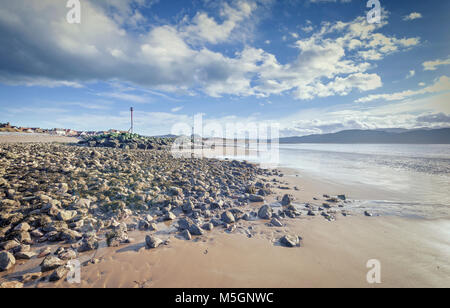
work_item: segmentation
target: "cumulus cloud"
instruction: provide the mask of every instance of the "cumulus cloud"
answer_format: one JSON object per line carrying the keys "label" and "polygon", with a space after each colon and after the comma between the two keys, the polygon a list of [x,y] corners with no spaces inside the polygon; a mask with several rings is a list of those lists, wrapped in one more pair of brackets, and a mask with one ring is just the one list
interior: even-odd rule
{"label": "cumulus cloud", "polygon": [[446,58],[448,59],[440,59],[429,61],[424,62],[423,65],[425,71],[436,71],[439,66],[450,65],[450,57]]}
{"label": "cumulus cloud", "polygon": [[409,21],[417,19],[421,19],[422,18],[422,14],[417,12],[413,12],[408,15],[404,16],[403,19],[405,21]]}
{"label": "cumulus cloud", "polygon": [[[365,18],[361,17],[345,22],[323,23],[320,29],[308,38],[298,39],[295,45],[298,54],[295,60],[289,63],[280,63],[275,55],[242,42],[234,55],[221,53],[211,46],[233,41],[235,33],[239,32],[254,15],[263,0],[237,0],[220,4],[219,20],[200,10],[191,18],[184,18],[179,24],[166,24],[150,25],[140,12],[142,8],[152,5],[155,1],[135,0],[100,2],[87,0],[82,2],[82,23],[78,25],[68,24],[65,19],[67,12],[65,6],[54,0],[29,1],[17,0],[3,3],[0,9],[0,82],[8,84],[19,84],[53,86],[82,86],[87,83],[100,80],[130,83],[155,91],[195,94],[201,93],[214,97],[227,95],[264,97],[287,93],[291,94],[297,99],[309,99],[337,95],[346,95],[354,90],[366,92],[382,86],[381,78],[377,74],[367,72],[373,66],[368,62],[380,60],[390,54],[416,46],[420,42],[418,38],[398,38],[378,32],[388,22],[384,19],[381,24],[368,24]],[[133,101],[135,97],[121,93],[121,99]]]}

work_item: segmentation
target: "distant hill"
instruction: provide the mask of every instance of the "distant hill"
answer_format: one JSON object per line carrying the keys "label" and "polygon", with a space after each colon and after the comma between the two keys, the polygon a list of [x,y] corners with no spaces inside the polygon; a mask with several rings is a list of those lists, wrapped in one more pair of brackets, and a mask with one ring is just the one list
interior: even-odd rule
{"label": "distant hill", "polygon": [[401,130],[396,131],[391,129],[382,131],[380,130],[347,130],[335,133],[297,137],[280,138],[280,143],[286,144],[287,143],[341,143],[348,144],[355,143],[378,144],[450,144],[450,128],[445,128],[441,129],[433,129]]}

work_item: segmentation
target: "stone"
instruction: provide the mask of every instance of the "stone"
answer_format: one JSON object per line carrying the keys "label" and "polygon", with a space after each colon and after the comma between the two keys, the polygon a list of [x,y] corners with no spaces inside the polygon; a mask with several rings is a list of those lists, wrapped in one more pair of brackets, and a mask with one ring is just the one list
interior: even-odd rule
{"label": "stone", "polygon": [[346,201],[346,195],[338,195],[337,198],[343,201]]}
{"label": "stone", "polygon": [[204,232],[198,225],[194,224],[192,224],[189,229],[189,232],[193,235],[200,236],[204,234]]}
{"label": "stone", "polygon": [[176,215],[171,212],[169,212],[165,215],[164,220],[167,221],[171,221],[176,219]]}
{"label": "stone", "polygon": [[283,246],[291,248],[300,246],[300,240],[302,239],[297,236],[287,235],[280,239],[280,242]]}
{"label": "stone", "polygon": [[29,224],[27,223],[22,223],[18,225],[12,230],[16,231],[21,232],[28,232],[31,228]]}
{"label": "stone", "polygon": [[249,198],[250,202],[256,202],[254,203],[260,202],[264,202],[264,197],[259,195],[250,195]]}
{"label": "stone", "polygon": [[50,247],[48,247],[43,249],[39,252],[38,257],[39,258],[43,258],[51,254],[52,251]]}
{"label": "stone", "polygon": [[285,194],[283,197],[281,202],[282,206],[287,206],[292,205],[290,204],[294,201],[294,197],[293,196],[289,194]]}
{"label": "stone", "polygon": [[177,187],[170,187],[169,190],[169,194],[171,194],[173,196],[182,196],[183,194],[183,190],[181,188]]}
{"label": "stone", "polygon": [[190,219],[186,218],[183,218],[178,221],[178,226],[179,230],[183,230],[191,228],[190,227],[193,223]]}
{"label": "stone", "polygon": [[65,261],[62,260],[55,256],[49,255],[43,261],[40,266],[41,266],[42,273],[43,272],[47,272],[55,269],[64,265],[65,265]]}
{"label": "stone", "polygon": [[278,227],[282,227],[283,225],[278,219],[274,218],[272,218],[271,223],[273,226]]}
{"label": "stone", "polygon": [[211,223],[207,223],[203,225],[202,228],[203,229],[207,231],[212,231],[214,229],[214,225]]}
{"label": "stone", "polygon": [[163,242],[162,240],[158,238],[153,236],[147,235],[145,240],[146,244],[146,247],[149,249],[153,249],[158,247],[163,244]]}
{"label": "stone", "polygon": [[23,283],[22,283],[18,281],[8,281],[10,282],[5,282],[0,284],[0,288],[3,289],[16,289],[23,288]]}
{"label": "stone", "polygon": [[184,203],[183,207],[183,211],[186,213],[190,213],[194,210],[195,206],[194,205],[191,201],[186,201],[188,202]]}
{"label": "stone", "polygon": [[78,214],[77,211],[61,210],[57,215],[58,220],[63,221],[69,221],[75,218],[77,215]]}
{"label": "stone", "polygon": [[9,251],[11,250],[15,250],[16,248],[20,247],[21,244],[17,241],[15,240],[12,240],[5,242],[0,246],[5,250]]}
{"label": "stone", "polygon": [[34,273],[30,273],[24,274],[20,277],[20,281],[23,283],[27,283],[32,281],[35,280],[39,279],[42,275],[42,273],[40,272],[36,272]]}
{"label": "stone", "polygon": [[180,235],[187,240],[192,240],[192,236],[190,232],[188,231],[190,230],[185,230],[183,231],[182,231]]}
{"label": "stone", "polygon": [[270,219],[272,216],[273,212],[272,208],[269,205],[265,205],[261,207],[258,212],[258,217],[262,219]]}
{"label": "stone", "polygon": [[58,254],[58,257],[62,260],[72,260],[77,258],[77,254],[75,250],[71,249],[67,249]]}
{"label": "stone", "polygon": [[222,221],[228,224],[234,223],[235,222],[235,218],[233,214],[229,211],[225,211],[227,212],[222,213],[221,218]]}
{"label": "stone", "polygon": [[6,271],[10,269],[15,265],[16,261],[15,257],[9,252],[5,251],[1,252],[0,253],[0,272]]}
{"label": "stone", "polygon": [[34,252],[29,251],[27,252],[18,252],[15,254],[15,258],[19,260],[29,260],[36,256],[36,253]]}
{"label": "stone", "polygon": [[59,281],[60,280],[65,278],[69,272],[69,268],[65,266],[62,266],[58,268],[50,275],[49,280],[51,282]]}

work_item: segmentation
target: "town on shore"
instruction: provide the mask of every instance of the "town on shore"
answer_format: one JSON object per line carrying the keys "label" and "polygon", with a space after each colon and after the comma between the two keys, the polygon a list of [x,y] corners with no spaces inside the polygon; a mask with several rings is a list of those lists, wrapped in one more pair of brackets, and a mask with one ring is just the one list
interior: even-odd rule
{"label": "town on shore", "polygon": [[127,133],[126,131],[122,131],[114,129],[111,129],[107,131],[82,131],[70,129],[62,128],[57,128],[47,129],[41,128],[23,127],[11,125],[8,121],[8,123],[0,123],[0,133],[16,133],[43,134],[47,134],[55,136],[76,137],[85,137],[103,135],[108,134],[123,133]]}

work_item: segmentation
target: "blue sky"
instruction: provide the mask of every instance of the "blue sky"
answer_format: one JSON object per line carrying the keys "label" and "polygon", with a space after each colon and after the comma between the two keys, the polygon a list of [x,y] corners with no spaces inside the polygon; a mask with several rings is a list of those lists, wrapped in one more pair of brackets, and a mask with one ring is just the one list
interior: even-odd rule
{"label": "blue sky", "polygon": [[290,0],[282,1],[262,0],[198,1],[172,0],[132,0],[96,1],[81,0],[81,24],[69,24],[66,19],[68,10],[63,0],[5,1],[0,8],[0,122],[10,122],[16,125],[49,128],[60,127],[84,130],[129,129],[128,110],[131,105],[136,109],[136,130],[142,134],[155,135],[170,133],[176,123],[191,123],[194,114],[203,114],[205,123],[224,123],[259,121],[272,121],[280,124],[282,136],[332,132],[347,129],[442,127],[450,127],[450,2],[442,0],[431,1],[381,0],[381,24],[369,24],[366,19],[366,0]]}

